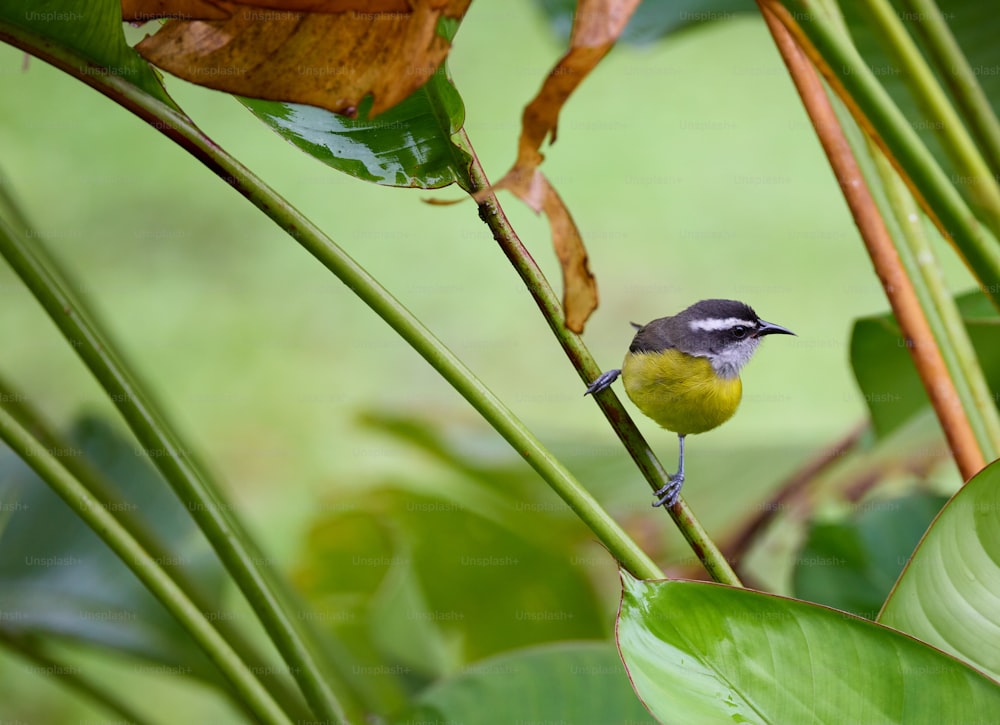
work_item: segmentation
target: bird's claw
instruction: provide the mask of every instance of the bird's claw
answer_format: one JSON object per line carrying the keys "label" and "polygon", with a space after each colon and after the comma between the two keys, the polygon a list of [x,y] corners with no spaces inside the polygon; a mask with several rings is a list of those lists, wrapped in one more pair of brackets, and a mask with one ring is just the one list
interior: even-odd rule
{"label": "bird's claw", "polygon": [[669,482],[661,488],[653,493],[657,498],[652,505],[653,507],[664,506],[670,508],[676,503],[684,481],[684,476],[681,472],[670,478]]}
{"label": "bird's claw", "polygon": [[586,389],[584,395],[597,393],[607,388],[618,378],[621,373],[621,369],[614,369],[603,373],[593,382]]}

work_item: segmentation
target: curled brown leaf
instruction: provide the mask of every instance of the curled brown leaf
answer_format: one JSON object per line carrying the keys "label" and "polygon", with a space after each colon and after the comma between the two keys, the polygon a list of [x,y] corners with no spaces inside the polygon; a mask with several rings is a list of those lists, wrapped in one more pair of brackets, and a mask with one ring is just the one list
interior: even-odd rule
{"label": "curled brown leaf", "polygon": [[[365,96],[373,95],[372,117],[400,102],[424,84],[438,68],[451,48],[448,40],[437,33],[441,17],[460,19],[472,0],[413,0],[407,4],[407,11],[335,10],[357,6],[357,2],[306,0],[266,4],[261,0],[244,2],[155,0],[147,3],[130,0],[146,18],[156,5],[161,11],[185,7],[187,13],[214,13],[210,19],[173,19],[135,47],[147,60],[172,74],[207,87],[256,98],[309,104],[347,115],[355,115]],[[385,0],[372,7],[396,8],[396,4]],[[291,7],[315,7],[323,11],[287,10]]]}
{"label": "curled brown leaf", "polygon": [[581,235],[567,207],[538,167],[545,158],[539,149],[546,138],[556,139],[559,113],[571,94],[606,55],[622,32],[640,0],[579,0],[570,41],[570,47],[547,76],[539,92],[523,111],[517,159],[513,167],[492,188],[476,195],[477,201],[481,201],[492,191],[508,189],[535,211],[544,213],[549,218],[553,245],[562,268],[564,291],[563,301],[567,327],[575,332],[582,332],[584,324],[598,304],[597,283],[589,268],[587,253]]}

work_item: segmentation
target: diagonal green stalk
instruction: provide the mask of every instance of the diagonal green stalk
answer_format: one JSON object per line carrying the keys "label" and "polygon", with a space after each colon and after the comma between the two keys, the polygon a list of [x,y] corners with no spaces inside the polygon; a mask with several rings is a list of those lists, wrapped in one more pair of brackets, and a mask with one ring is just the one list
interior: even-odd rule
{"label": "diagonal green stalk", "polygon": [[[189,118],[116,75],[97,73],[71,51],[33,40],[31,35],[20,30],[6,35],[0,26],[0,38],[33,53],[88,84],[148,122],[217,173],[283,229],[354,292],[418,352],[484,417],[568,504],[630,573],[639,578],[663,578],[663,573],[542,444],[481,381],[351,257],[289,203],[201,132]],[[174,441],[166,440],[165,457],[174,465],[189,464],[189,456]],[[137,434],[149,427],[147,420],[139,420]],[[134,390],[134,386],[119,395],[127,398]],[[84,349],[91,349],[87,339],[82,340]],[[70,330],[70,340],[81,339]],[[92,352],[103,354],[106,350],[94,348]],[[183,473],[195,473],[189,465]],[[247,594],[254,605],[253,592]],[[76,314],[62,316],[76,318]]]}
{"label": "diagonal green stalk", "polygon": [[903,78],[934,128],[939,130],[938,137],[962,176],[971,180],[970,193],[990,217],[990,225],[996,234],[1000,234],[1000,188],[967,129],[897,13],[887,0],[870,0],[864,4],[873,27],[900,65]]}
{"label": "diagonal green stalk", "polygon": [[916,20],[913,25],[920,34],[938,73],[950,87],[958,105],[985,156],[986,161],[995,177],[1000,175],[1000,123],[977,77],[934,0],[904,0]]}
{"label": "diagonal green stalk", "polygon": [[[1000,416],[958,308],[947,288],[923,224],[923,219],[911,193],[880,147],[852,121],[844,105],[835,100],[833,106],[849,144],[890,233],[892,241],[920,303],[969,425],[986,460],[994,458],[1000,450]],[[896,53],[908,56],[904,62],[908,71],[924,79],[915,87],[927,89],[932,97],[941,90],[921,57],[908,57],[918,52],[893,11],[882,7],[883,0],[876,0],[871,11],[883,17],[888,11],[893,17],[878,20],[895,39]],[[940,107],[941,123],[962,126],[945,97],[926,101]],[[954,132],[953,142],[964,149],[963,153],[979,154],[963,129]],[[836,31],[846,38],[848,31],[836,6],[831,3],[828,11],[835,24]],[[980,160],[977,173],[990,174]],[[995,188],[995,180],[990,177],[990,182]]]}
{"label": "diagonal green stalk", "polygon": [[959,310],[945,284],[942,271],[935,256],[924,226],[924,219],[908,190],[879,149],[872,144],[870,149],[878,174],[882,180],[892,214],[883,213],[884,219],[894,215],[898,230],[892,234],[901,259],[914,286],[958,393],[959,399],[986,460],[995,459],[1000,451],[1000,416]]}
{"label": "diagonal green stalk", "polygon": [[223,499],[217,486],[210,483],[189,447],[182,442],[125,363],[113,344],[53,260],[49,259],[39,239],[27,240],[1,221],[3,232],[0,236],[0,252],[31,291],[113,401],[146,452],[189,511],[265,626],[314,710],[330,721],[343,720],[340,706],[326,681],[326,677],[293,616],[287,595],[282,599],[273,572],[266,568],[266,559],[236,517],[232,506]]}
{"label": "diagonal green stalk", "polygon": [[850,41],[836,26],[836,20],[826,13],[815,12],[812,4],[803,0],[787,0],[787,9],[780,19],[810,52],[824,74],[847,105],[855,119],[887,152],[887,157],[896,165],[924,208],[947,239],[951,240],[996,307],[1000,308],[1000,246],[984,225],[979,223],[957,190]]}
{"label": "diagonal green stalk", "polygon": [[[157,561],[174,561],[175,553],[141,517],[134,515],[132,508],[116,491],[115,486],[81,456],[59,456],[57,452],[73,449],[67,441],[55,433],[36,411],[22,402],[27,399],[0,377],[0,406],[24,428],[32,433],[38,446],[53,452],[67,471],[83,485],[94,499],[119,522],[144,550]],[[299,692],[292,688],[289,681],[275,672],[271,661],[265,658],[247,638],[244,632],[222,616],[212,622],[222,636],[259,677],[263,685],[278,699],[290,719],[308,720],[311,716]],[[185,567],[169,566],[164,570],[201,612],[210,612],[215,605],[197,582],[189,576]],[[8,202],[8,211],[15,209],[4,189],[0,186],[0,210],[4,204],[4,197]],[[14,217],[23,220],[19,212]]]}
{"label": "diagonal green stalk", "polygon": [[[495,194],[490,194],[480,206],[480,216],[490,229],[495,239],[523,281],[560,345],[584,382],[589,384],[602,372],[580,336],[567,328],[560,300],[509,222]],[[625,408],[611,389],[594,396],[599,406],[635,463],[654,491],[669,483],[669,476]],[[714,581],[734,586],[743,586],[724,556],[681,497],[672,508],[667,509],[681,532]],[[473,159],[470,169],[472,194],[489,189],[490,184],[466,133],[463,129],[455,136],[455,142]]]}
{"label": "diagonal green stalk", "polygon": [[[801,35],[797,36],[795,22],[775,0],[759,0],[764,17],[790,72],[826,154],[835,172],[878,276],[890,302],[895,316],[909,343],[910,355],[941,424],[961,473],[967,481],[984,465],[984,458],[967,412],[959,403],[959,395],[913,282],[901,262],[896,239],[890,233],[888,223],[896,222],[890,213],[885,220],[858,160],[867,158],[867,153],[858,153],[849,143],[829,93],[806,54],[810,52],[813,63],[823,64]],[[826,11],[825,21],[832,32],[847,35],[834,6]],[[844,101],[853,113],[858,109],[851,105],[852,98],[848,95]],[[853,123],[843,124],[849,129],[856,128]]]}
{"label": "diagonal green stalk", "polygon": [[[0,407],[0,436],[14,452],[46,482],[115,553],[150,591],[190,633],[239,693],[244,703],[263,723],[291,723],[282,709],[194,602],[190,600],[158,563],[51,453],[38,445],[34,437],[7,411]],[[0,244],[10,238],[10,228],[0,219]]]}

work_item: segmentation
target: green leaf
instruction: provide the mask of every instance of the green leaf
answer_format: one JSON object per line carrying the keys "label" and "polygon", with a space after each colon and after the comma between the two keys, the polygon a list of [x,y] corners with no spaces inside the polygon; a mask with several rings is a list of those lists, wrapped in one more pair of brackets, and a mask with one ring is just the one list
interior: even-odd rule
{"label": "green leaf", "polygon": [[608,632],[585,571],[570,562],[585,542],[586,532],[541,511],[523,511],[514,519],[521,524],[513,529],[500,520],[518,504],[513,499],[494,498],[498,517],[481,514],[476,492],[445,490],[440,495],[421,492],[421,486],[399,482],[381,486],[356,499],[336,501],[340,511],[317,520],[309,533],[306,548],[296,579],[318,613],[319,622],[328,621],[345,641],[375,647],[365,653],[369,658],[403,664],[411,675],[431,680],[456,670],[469,662],[512,648],[554,640],[601,637]]}
{"label": "green leaf", "polygon": [[419,696],[413,707],[393,721],[400,724],[437,722],[464,723],[487,722],[504,723],[573,723],[581,725],[604,725],[608,723],[655,723],[635,695],[614,646],[604,642],[576,642],[547,645],[511,652],[476,663],[457,675],[437,683]]}
{"label": "green leaf", "polygon": [[847,614],[808,603],[720,585],[681,581],[640,582],[623,573],[624,588],[617,630],[619,646],[634,687],[653,714],[665,722],[815,723],[950,722],[992,721],[1000,707],[1000,685],[962,663],[899,632]]}
{"label": "green leaf", "polygon": [[[16,456],[5,447],[0,448],[0,476],[3,519],[0,523],[0,603],[4,628],[21,634],[42,635],[81,641],[127,653],[216,683],[221,681],[217,671],[197,645],[93,531]],[[215,604],[221,603],[222,572],[196,534],[191,519],[145,458],[137,454],[135,448],[100,420],[85,417],[75,424],[67,437],[69,449],[58,453],[68,456],[84,456],[118,488],[123,504],[132,515],[145,518],[162,539],[174,542],[170,560],[163,565],[187,567],[198,578],[204,591],[211,592]]]}
{"label": "green leaf", "polygon": [[[614,583],[615,563],[562,501],[538,482],[524,462],[511,457],[507,447],[492,437],[470,434],[468,427],[429,427],[426,421],[393,414],[368,414],[363,421],[406,445],[418,446],[423,460],[438,467],[436,473],[409,480],[389,479],[360,495],[332,500],[329,513],[314,521],[295,577],[317,613],[317,621],[328,625],[365,668],[391,667],[399,676],[394,686],[389,677],[371,678],[382,702],[415,682],[427,683],[457,671],[469,663],[511,649],[555,640],[600,638],[609,635],[613,589],[603,603],[592,583],[600,579]],[[588,464],[595,460],[589,448]]]}
{"label": "green leaf", "polygon": [[[860,319],[855,324],[851,341],[851,365],[870,412],[874,430],[879,437],[883,438],[899,428],[930,405],[907,348],[907,342],[893,316],[890,314]],[[956,300],[990,388],[996,393],[1000,388],[1000,321],[985,294],[976,291],[960,295]]]}
{"label": "green leaf", "polygon": [[451,141],[452,136],[463,127],[465,110],[461,97],[442,67],[427,83],[402,102],[373,119],[367,118],[371,103],[370,97],[363,103],[355,120],[313,106],[242,98],[237,99],[288,141],[327,165],[361,179],[388,186],[424,188],[437,188],[456,183],[464,189],[470,189],[469,166],[471,159]]}
{"label": "green leaf", "polygon": [[796,558],[793,573],[793,593],[798,598],[839,609],[874,620],[915,547],[938,511],[947,502],[947,498],[927,493],[919,493],[895,499],[869,501],[858,504],[853,516],[844,521],[813,523]]}
{"label": "green leaf", "polygon": [[879,618],[879,622],[906,632],[956,656],[996,678],[1000,678],[1000,628],[997,621],[1000,608],[1000,462],[994,462],[970,480],[950,501],[929,530],[904,571]]}
{"label": "green leaf", "polygon": [[177,108],[166,92],[156,71],[127,44],[123,31],[120,0],[4,0],[0,5],[0,34],[5,30],[16,38],[24,31],[51,42],[56,47],[52,53],[72,51],[92,62],[94,74],[105,72],[126,80],[160,101]]}

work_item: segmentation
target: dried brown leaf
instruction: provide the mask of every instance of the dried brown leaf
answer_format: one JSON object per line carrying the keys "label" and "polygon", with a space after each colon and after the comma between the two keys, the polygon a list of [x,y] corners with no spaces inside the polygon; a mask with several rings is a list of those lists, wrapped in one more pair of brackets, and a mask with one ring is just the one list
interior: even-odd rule
{"label": "dried brown leaf", "polygon": [[170,17],[192,19],[223,19],[229,16],[228,11],[212,0],[122,0],[122,16],[124,21],[145,21],[153,19]]}
{"label": "dried brown leaf", "polygon": [[579,0],[570,40],[570,48],[549,74],[538,94],[524,109],[517,166],[528,170],[543,160],[539,150],[546,137],[551,134],[551,142],[556,140],[558,115],[571,94],[609,51],[625,27],[640,0]]}
{"label": "dried brown leaf", "polygon": [[[437,69],[451,48],[447,40],[436,33],[440,17],[462,18],[471,0],[413,0],[406,12],[371,12],[311,13],[253,7],[247,4],[216,0],[209,5],[228,14],[220,20],[169,20],[156,34],[143,40],[136,48],[149,61],[172,74],[207,87],[256,98],[309,104],[352,116],[366,95],[373,95],[372,116],[398,104],[425,83]],[[290,3],[270,3],[275,6],[319,4],[319,0],[294,0]]]}
{"label": "dried brown leaf", "polygon": [[578,229],[563,201],[541,172],[536,169],[534,173],[539,180],[534,186],[541,197],[543,212],[549,220],[554,248],[562,270],[563,282],[563,306],[567,329],[582,334],[586,321],[598,305],[597,281],[589,268],[587,252]]}
{"label": "dried brown leaf", "polygon": [[[187,19],[221,19],[229,17],[230,12],[224,0],[122,0],[123,19],[127,21],[169,17]],[[383,13],[409,13],[413,9],[410,0],[241,0],[238,4],[252,7],[295,12],[330,13],[356,12],[368,14]],[[430,6],[443,8],[448,4],[448,0],[432,0]]]}
{"label": "dried brown leaf", "polygon": [[493,191],[508,189],[535,211],[544,213],[549,218],[553,245],[562,268],[564,291],[563,302],[567,328],[582,333],[584,324],[598,304],[596,281],[589,269],[587,253],[581,235],[566,206],[538,167],[545,158],[539,149],[548,135],[555,142],[559,112],[571,94],[608,52],[622,32],[640,0],[579,0],[568,50],[548,75],[538,94],[523,110],[517,161],[507,174],[489,190],[476,194],[477,202]]}

